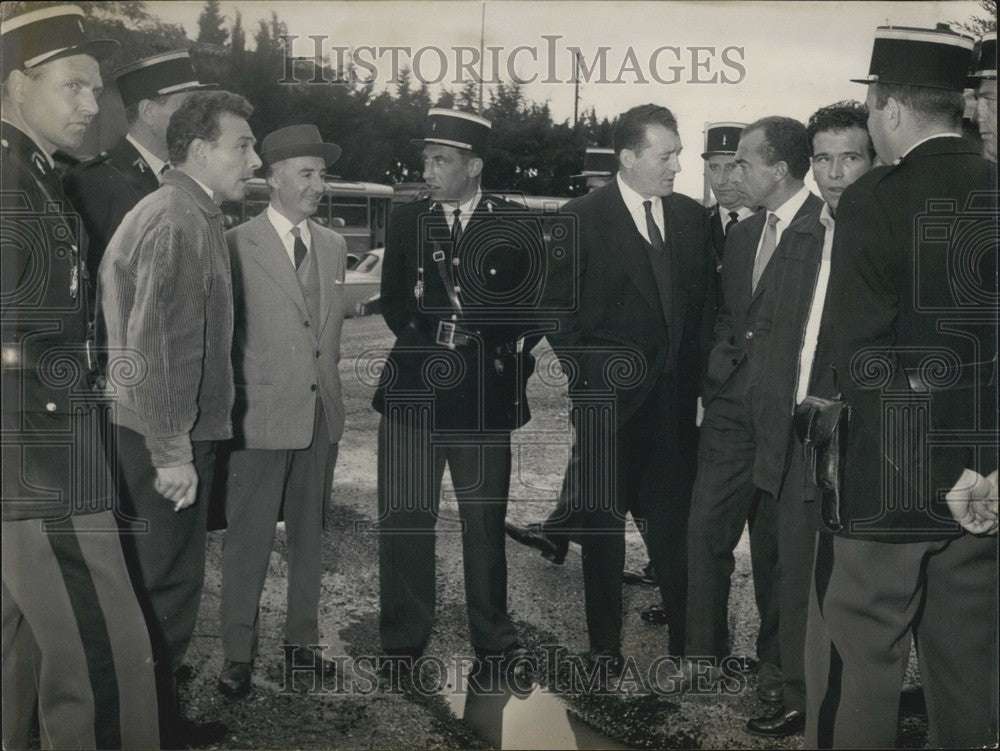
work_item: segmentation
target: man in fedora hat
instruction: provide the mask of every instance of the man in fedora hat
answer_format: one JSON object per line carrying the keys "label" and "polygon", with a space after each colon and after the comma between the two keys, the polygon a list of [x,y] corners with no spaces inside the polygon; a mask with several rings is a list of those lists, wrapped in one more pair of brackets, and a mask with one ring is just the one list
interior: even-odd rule
{"label": "man in fedora hat", "polygon": [[432,109],[428,114],[423,145],[424,175],[431,197],[395,208],[383,267],[381,291],[382,314],[397,339],[384,368],[373,406],[382,414],[379,432],[379,522],[380,634],[389,672],[421,655],[431,635],[435,605],[435,531],[444,467],[448,466],[457,499],[461,527],[467,608],[472,644],[479,658],[514,665],[525,655],[508,612],[504,524],[511,472],[510,433],[530,419],[524,388],[532,360],[520,338],[531,329],[541,278],[531,275],[542,267],[544,248],[540,227],[522,208],[482,190],[483,158],[492,123],[480,117],[456,110]]}
{"label": "man in fedora hat", "polygon": [[63,177],[66,192],[80,213],[89,237],[87,264],[90,275],[95,281],[104,250],[124,216],[144,197],[158,188],[162,175],[169,166],[166,132],[170,116],[193,91],[216,88],[215,84],[200,84],[186,50],[177,50],[152,56],[118,68],[113,72],[125,112],[129,131],[113,148],[70,169]]}
{"label": "man in fedora hat", "polygon": [[977,46],[977,53],[970,77],[970,85],[975,88],[975,99],[976,105],[975,118],[983,144],[983,156],[993,162],[997,162],[997,36],[995,31],[982,36]]}
{"label": "man in fedora hat", "polygon": [[67,201],[52,165],[54,151],[79,147],[88,124],[98,112],[97,98],[102,84],[98,63],[117,49],[116,41],[87,41],[81,10],[74,6],[48,6],[0,21],[3,121],[0,127],[2,254],[3,261],[2,404],[3,435],[2,582],[3,748],[27,748],[35,712],[43,748],[155,748],[159,741],[149,635],[124,561],[114,516],[114,482],[105,457],[96,402],[87,385],[86,331],[88,323],[84,234],[79,217]]}
{"label": "man in fedora hat", "polygon": [[127,511],[149,523],[149,533],[123,537],[145,605],[157,663],[161,708],[161,732],[164,744],[219,741],[226,731],[216,724],[194,729],[180,716],[173,678],[193,635],[203,585],[208,501],[217,442],[231,437],[231,417],[234,395],[232,362],[233,308],[229,252],[224,239],[220,203],[241,200],[255,169],[260,165],[248,119],[254,109],[243,97],[223,90],[192,93],[171,117],[166,134],[171,165],[159,189],[144,198],[126,215],[108,246],[100,267],[101,315],[111,351],[126,347],[137,353],[139,376],[113,390],[118,460]]}
{"label": "man in fedora hat", "polygon": [[929,723],[929,746],[962,748],[997,743],[997,578],[996,307],[995,197],[988,194],[994,169],[958,132],[974,40],[946,29],[877,28],[867,79],[868,128],[881,163],[846,189],[839,200],[828,291],[810,383],[810,394],[841,399],[852,409],[846,445],[838,460],[843,469],[836,505],[830,493],[824,494],[807,628],[807,747],[892,747],[896,742],[899,696],[912,641],[916,637]]}
{"label": "man in fedora hat", "polygon": [[233,361],[236,383],[233,450],[230,456],[225,505],[227,526],[223,544],[221,617],[224,666],[217,685],[224,694],[238,696],[249,692],[253,660],[257,653],[258,611],[279,514],[283,514],[287,538],[288,575],[285,644],[292,647],[295,663],[315,666],[320,675],[331,672],[333,664],[307,648],[319,644],[318,609],[322,569],[323,516],[345,417],[338,366],[344,310],[345,241],[340,235],[309,219],[317,210],[325,191],[324,174],[342,153],[338,145],[323,142],[315,125],[292,125],[269,134],[261,144],[271,202],[264,213],[227,232],[226,239],[231,253],[235,320]]}

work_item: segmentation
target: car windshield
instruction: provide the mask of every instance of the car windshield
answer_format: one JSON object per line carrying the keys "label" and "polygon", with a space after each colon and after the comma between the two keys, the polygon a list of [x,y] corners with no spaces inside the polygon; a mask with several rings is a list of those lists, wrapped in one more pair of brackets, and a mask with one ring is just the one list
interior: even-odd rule
{"label": "car windshield", "polygon": [[379,256],[373,253],[368,253],[363,256],[354,267],[353,270],[362,273],[370,272],[378,265]]}

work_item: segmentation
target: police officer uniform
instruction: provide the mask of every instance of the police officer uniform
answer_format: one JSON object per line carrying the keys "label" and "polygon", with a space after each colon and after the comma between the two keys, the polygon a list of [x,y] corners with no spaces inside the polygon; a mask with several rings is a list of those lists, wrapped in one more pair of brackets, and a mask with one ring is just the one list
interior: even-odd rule
{"label": "police officer uniform", "polygon": [[[25,130],[6,120],[0,126],[3,237],[0,244],[3,266],[2,356],[3,483],[2,562],[3,589],[3,747],[24,748],[37,710],[42,747],[151,748],[159,743],[150,642],[122,554],[114,512],[114,485],[101,441],[101,414],[88,384],[87,305],[84,237],[79,217],[67,201],[49,155]],[[25,71],[67,56],[88,55],[99,61],[117,49],[117,41],[86,41],[79,7],[58,6],[32,10],[0,25],[4,82],[17,70]],[[4,113],[30,129],[13,102],[4,101]]]}
{"label": "police officer uniform", "polygon": [[[718,269],[721,269],[726,235],[731,227],[754,213],[751,208],[743,207],[733,211],[726,210],[717,202],[708,209],[711,242],[715,255]],[[735,155],[741,134],[746,125],[745,123],[721,122],[707,125],[705,132],[705,151],[701,155],[704,160],[716,155]]]}
{"label": "police officer uniform", "polygon": [[[72,168],[64,175],[64,185],[67,194],[80,213],[90,241],[87,257],[87,270],[95,282],[104,251],[125,215],[144,197],[159,188],[159,176],[167,165],[150,163],[151,157],[143,155],[133,139],[124,136],[115,146],[99,155]],[[180,93],[217,88],[216,84],[200,84],[187,50],[175,50],[139,60],[114,71],[122,103],[127,108],[138,105],[141,101]]]}
{"label": "police officer uniform", "polygon": [[[465,226],[458,230],[460,219],[447,220],[455,206],[424,200],[403,205],[394,210],[382,274],[381,300],[383,316],[397,338],[385,364],[373,405],[382,415],[379,436],[379,493],[380,630],[386,653],[419,655],[431,634],[435,601],[434,535],[444,464],[449,465],[462,523],[466,596],[472,643],[479,654],[508,654],[519,647],[514,626],[508,614],[504,524],[511,466],[510,432],[529,421],[525,385],[533,360],[518,340],[532,329],[532,311],[539,288],[543,243],[540,227],[522,208],[493,194],[480,196]],[[441,144],[480,154],[491,127],[487,120],[451,110],[430,110],[425,144]]]}

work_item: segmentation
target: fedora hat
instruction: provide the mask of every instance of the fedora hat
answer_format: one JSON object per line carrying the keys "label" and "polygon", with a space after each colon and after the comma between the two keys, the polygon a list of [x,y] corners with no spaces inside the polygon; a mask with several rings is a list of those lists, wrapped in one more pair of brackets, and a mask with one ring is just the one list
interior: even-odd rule
{"label": "fedora hat", "polygon": [[337,144],[323,142],[317,126],[310,124],[288,126],[272,132],[263,139],[261,150],[262,159],[269,166],[287,159],[304,156],[313,156],[322,158],[326,166],[332,165],[341,155],[341,149]]}

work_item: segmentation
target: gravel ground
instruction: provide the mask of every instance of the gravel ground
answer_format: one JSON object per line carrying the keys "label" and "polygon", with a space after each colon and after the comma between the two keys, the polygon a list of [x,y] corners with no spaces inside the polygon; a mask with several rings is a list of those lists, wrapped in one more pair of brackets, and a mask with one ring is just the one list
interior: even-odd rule
{"label": "gravel ground", "polygon": [[[328,656],[342,661],[345,685],[298,693],[285,686],[281,652],[286,570],[283,529],[279,528],[260,611],[260,651],[250,696],[236,701],[221,696],[214,686],[222,663],[219,620],[221,533],[210,533],[205,591],[195,637],[187,659],[193,675],[181,688],[190,716],[226,721],[232,731],[221,748],[321,749],[602,748],[802,748],[801,737],[774,741],[756,738],[743,731],[744,721],[763,709],[755,697],[753,677],[730,682],[728,692],[699,695],[643,691],[638,680],[666,649],[666,629],[644,623],[637,614],[658,598],[653,588],[625,586],[624,653],[634,659],[635,671],[626,675],[618,692],[603,696],[568,690],[566,663],[553,660],[559,647],[575,653],[587,648],[579,548],[572,545],[564,566],[551,565],[531,550],[508,545],[510,609],[525,642],[550,657],[533,696],[467,697],[451,688],[427,694],[377,686],[366,656],[378,654],[377,545],[373,527],[376,505],[376,415],[369,405],[372,387],[363,383],[363,352],[391,345],[391,336],[378,315],[345,322],[341,370],[347,399],[347,426],[341,443],[328,526],[320,625]],[[515,435],[514,474],[508,517],[520,521],[535,520],[547,513],[556,497],[568,453],[568,414],[564,390],[537,377],[528,384],[534,420]],[[438,527],[438,611],[435,631],[428,649],[429,683],[439,665],[455,666],[456,656],[470,656],[463,594],[460,537],[447,526],[458,514],[447,488]],[[735,653],[752,656],[757,624],[746,537],[738,548],[730,611]],[[899,742],[906,747],[922,747],[926,741],[925,721],[918,713],[903,713]],[[631,527],[627,535],[627,562],[638,568],[646,561],[639,533]],[[539,372],[548,370],[543,354]]]}

